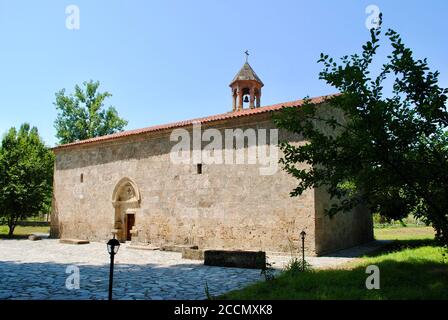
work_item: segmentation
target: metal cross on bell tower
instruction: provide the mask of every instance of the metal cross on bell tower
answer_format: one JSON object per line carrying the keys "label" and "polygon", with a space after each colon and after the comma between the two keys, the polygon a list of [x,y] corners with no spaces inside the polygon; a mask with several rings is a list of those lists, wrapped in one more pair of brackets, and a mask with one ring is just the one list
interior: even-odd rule
{"label": "metal cross on bell tower", "polygon": [[247,49],[244,53],[246,56],[246,64],[248,61],[249,53]]}

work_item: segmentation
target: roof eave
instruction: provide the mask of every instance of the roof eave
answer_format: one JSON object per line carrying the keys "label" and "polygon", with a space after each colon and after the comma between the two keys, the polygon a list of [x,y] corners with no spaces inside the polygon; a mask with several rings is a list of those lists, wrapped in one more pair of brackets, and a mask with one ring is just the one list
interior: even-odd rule
{"label": "roof eave", "polygon": [[[136,136],[153,132],[158,132],[178,128],[191,126],[195,123],[208,123],[260,114],[279,111],[280,110],[287,107],[300,107],[304,102],[303,98],[302,100],[297,100],[275,104],[253,109],[245,109],[241,111],[234,112],[230,112],[206,117],[182,121],[139,129],[120,132],[113,134],[75,142],[68,144],[58,146],[51,148],[52,152],[68,149],[107,142],[122,139],[129,137]],[[325,102],[326,100],[340,94],[333,94],[329,95],[321,96],[309,99],[311,103],[320,104]]]}

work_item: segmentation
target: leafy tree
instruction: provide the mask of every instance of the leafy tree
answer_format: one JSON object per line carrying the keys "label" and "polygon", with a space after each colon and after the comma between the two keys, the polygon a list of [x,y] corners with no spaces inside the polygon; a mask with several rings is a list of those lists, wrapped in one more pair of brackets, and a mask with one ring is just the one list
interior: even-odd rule
{"label": "leafy tree", "polygon": [[[369,76],[372,62],[378,49],[382,31],[380,27],[370,31],[371,39],[365,44],[361,55],[343,56],[340,63],[322,53],[318,62],[324,66],[318,77],[339,90],[340,94],[329,97],[327,105],[316,106],[308,100],[302,108],[286,108],[275,120],[278,126],[303,135],[309,143],[299,146],[281,143],[284,156],[280,161],[287,172],[299,179],[298,186],[291,192],[292,196],[300,195],[309,187],[324,187],[334,199],[340,199],[325,210],[330,216],[348,210],[361,203],[366,204],[371,210],[391,219],[400,219],[411,213],[434,227],[436,231],[436,237],[444,243],[448,243],[448,114],[446,105],[448,90],[438,86],[439,73],[430,71],[426,60],[415,59],[411,50],[404,45],[399,34],[390,29],[385,33],[392,47],[392,52],[375,77]],[[296,165],[303,162],[308,163],[311,168],[305,169]]]}
{"label": "leafy tree", "polygon": [[39,213],[51,204],[52,194],[53,165],[54,159],[53,153],[46,147],[39,136],[38,131],[35,127],[30,128],[30,124],[24,123],[18,131],[14,128],[10,129],[3,139],[0,146],[0,221],[9,227],[9,236],[12,237],[15,227],[19,221]]}
{"label": "leafy tree", "polygon": [[108,92],[101,93],[97,91],[100,84],[99,82],[88,81],[83,83],[84,89],[77,85],[75,87],[75,94],[66,96],[64,88],[56,93],[56,101],[54,104],[59,112],[55,122],[56,134],[60,144],[65,144],[80,140],[111,134],[123,130],[128,122],[119,117],[115,107],[110,107],[104,110],[104,100],[112,95]]}

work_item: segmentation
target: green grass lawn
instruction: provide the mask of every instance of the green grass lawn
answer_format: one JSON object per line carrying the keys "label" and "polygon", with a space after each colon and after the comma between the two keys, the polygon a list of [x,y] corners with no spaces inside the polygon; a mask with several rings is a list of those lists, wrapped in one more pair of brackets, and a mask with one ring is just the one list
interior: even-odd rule
{"label": "green grass lawn", "polygon": [[[13,238],[27,238],[30,234],[37,233],[49,233],[50,228],[47,226],[17,226],[14,231],[14,235]],[[0,225],[0,238],[7,238],[8,236],[8,227],[4,225]]]}
{"label": "green grass lawn", "polygon": [[[283,272],[275,280],[256,283],[241,290],[228,293],[220,297],[224,299],[448,299],[448,262],[443,260],[442,249],[434,244],[434,233],[432,228],[422,227],[402,228],[395,227],[376,229],[375,234],[377,239],[398,239],[379,252],[364,257],[335,269],[321,270],[316,270],[304,273]],[[367,277],[366,270],[367,265],[377,265],[380,270],[380,290],[366,290],[365,283]]]}
{"label": "green grass lawn", "polygon": [[377,228],[374,229],[375,238],[379,240],[413,240],[430,239],[434,239],[434,229],[431,227],[405,227],[393,226],[395,227]]}

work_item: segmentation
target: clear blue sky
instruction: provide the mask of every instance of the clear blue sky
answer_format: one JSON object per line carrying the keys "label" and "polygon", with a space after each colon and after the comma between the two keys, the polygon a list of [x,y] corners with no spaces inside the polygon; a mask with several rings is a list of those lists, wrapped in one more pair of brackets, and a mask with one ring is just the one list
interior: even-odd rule
{"label": "clear blue sky", "polygon": [[[447,24],[448,1],[442,0],[409,1],[349,0],[306,1],[176,0],[153,1],[143,0],[77,0],[65,1],[43,0],[0,0],[0,135],[9,128],[27,121],[37,127],[46,143],[52,146],[57,142],[53,123],[57,113],[53,104],[55,92],[64,87],[71,93],[74,85],[90,79],[100,80],[102,89],[113,93],[108,103],[116,107],[120,115],[129,121],[127,129],[137,128],[225,112],[231,110],[231,99],[228,84],[244,62],[243,51],[247,49],[251,52],[249,62],[265,84],[261,101],[264,105],[331,93],[335,91],[317,78],[321,67],[316,62],[321,51],[335,57],[358,52],[369,35],[364,23],[368,15],[364,11],[369,4],[377,5],[384,14],[384,27],[392,27],[402,35],[406,44],[412,48],[417,57],[427,57],[431,67],[441,72],[441,84],[448,87],[448,49]],[[66,5],[76,4],[80,10],[80,30],[66,29]]]}

